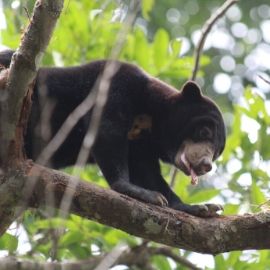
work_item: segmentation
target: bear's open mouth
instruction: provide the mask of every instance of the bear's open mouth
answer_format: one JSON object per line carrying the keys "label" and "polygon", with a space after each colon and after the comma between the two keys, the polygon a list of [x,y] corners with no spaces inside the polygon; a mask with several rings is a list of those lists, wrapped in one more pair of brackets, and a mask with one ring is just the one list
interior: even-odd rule
{"label": "bear's open mouth", "polygon": [[193,185],[197,185],[198,183],[199,178],[198,177],[196,173],[191,166],[191,165],[186,158],[185,153],[186,152],[183,152],[180,157],[181,162],[183,163],[191,177],[191,184]]}

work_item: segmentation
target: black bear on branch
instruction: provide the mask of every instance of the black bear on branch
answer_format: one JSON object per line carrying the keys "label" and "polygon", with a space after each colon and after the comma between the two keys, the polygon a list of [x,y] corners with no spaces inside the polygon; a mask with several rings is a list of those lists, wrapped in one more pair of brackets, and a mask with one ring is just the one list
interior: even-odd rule
{"label": "black bear on branch", "polygon": [[[211,204],[201,205],[189,205],[182,202],[170,188],[161,175],[159,160],[173,164],[187,175],[191,175],[192,183],[196,183],[198,176],[206,173],[211,170],[213,161],[222,153],[225,143],[225,129],[222,115],[216,104],[210,99],[202,95],[200,88],[196,83],[190,81],[185,84],[180,92],[172,87],[149,75],[134,65],[115,61],[118,67],[111,79],[109,88],[108,99],[106,103],[95,142],[89,157],[89,162],[94,159],[112,188],[117,191],[148,203],[169,207],[202,217],[215,216],[217,211],[222,208],[218,205]],[[39,68],[34,88],[32,109],[25,138],[25,149],[29,158],[36,159],[44,147],[56,133],[68,116],[88,95],[95,85],[100,84],[102,80],[101,76],[108,61],[97,61],[76,67],[60,68]],[[74,164],[90,122],[92,109],[74,127],[64,142],[52,157],[50,163],[53,168],[65,167]],[[5,67],[9,67],[13,51],[5,50],[0,53],[0,63]]]}

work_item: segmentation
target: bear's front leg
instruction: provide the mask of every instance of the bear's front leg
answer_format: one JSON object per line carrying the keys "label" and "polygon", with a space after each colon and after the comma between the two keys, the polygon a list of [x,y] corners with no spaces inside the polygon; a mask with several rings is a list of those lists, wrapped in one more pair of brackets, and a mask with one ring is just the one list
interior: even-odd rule
{"label": "bear's front leg", "polygon": [[[109,183],[112,189],[118,192],[129,196],[144,202],[150,203],[161,206],[167,206],[168,202],[164,195],[159,192],[155,190],[150,190],[143,187],[137,183],[133,183],[130,178],[129,165],[129,157],[128,152],[130,151],[127,139],[119,134],[110,134],[106,133],[106,136],[99,135],[94,147],[94,155],[95,159],[108,183]],[[152,170],[149,167],[148,170]]]}

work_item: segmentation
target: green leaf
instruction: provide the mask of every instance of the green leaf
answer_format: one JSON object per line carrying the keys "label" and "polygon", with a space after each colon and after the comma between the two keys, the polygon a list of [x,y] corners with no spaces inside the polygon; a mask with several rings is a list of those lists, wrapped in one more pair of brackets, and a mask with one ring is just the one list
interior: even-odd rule
{"label": "green leaf", "polygon": [[[114,246],[119,242],[119,239],[122,239],[123,242],[123,239],[126,243],[128,241],[129,243],[132,239],[132,237],[130,237],[130,235],[125,232],[119,230],[115,230],[111,229],[104,235],[103,236],[106,241],[109,245]],[[133,244],[135,243],[133,240]]]}
{"label": "green leaf", "polygon": [[169,263],[167,258],[162,256],[154,256],[152,260],[153,260],[153,265],[154,263],[157,267],[157,269],[162,270],[171,270],[171,267]]}
{"label": "green leaf", "polygon": [[148,20],[150,19],[149,14],[149,13],[152,9],[154,5],[155,1],[156,0],[143,0],[142,3],[142,13],[144,18]]}
{"label": "green leaf", "polygon": [[223,161],[224,163],[228,162],[228,161],[232,154],[239,145],[240,147],[241,142],[242,134],[240,127],[241,129],[241,117],[242,113],[241,112],[240,107],[236,106],[234,108],[234,118],[231,135],[227,138],[226,146],[224,151],[222,155]]}
{"label": "green leaf", "polygon": [[224,206],[224,210],[222,214],[226,215],[230,215],[237,214],[239,209],[239,204],[225,204]]}
{"label": "green leaf", "polygon": [[182,45],[182,41],[180,39],[176,39],[171,42],[172,56],[174,57],[178,57],[180,53]]}
{"label": "green leaf", "polygon": [[262,125],[261,123],[261,127],[259,131],[259,135],[258,142],[260,146],[260,150],[259,150],[261,155],[264,160],[269,160],[270,158],[270,135],[267,133],[268,125],[267,126],[264,122]]}
{"label": "green leaf", "polygon": [[159,71],[162,67],[164,67],[168,62],[168,52],[169,40],[169,36],[167,32],[163,29],[159,29],[156,33],[154,39],[153,45],[154,53],[154,61],[155,65]]}
{"label": "green leaf", "polygon": [[139,64],[142,67],[147,70],[147,69],[149,65],[149,61],[151,61],[151,51],[145,35],[143,31],[141,29],[137,29],[134,34],[135,34],[134,54],[135,59]]}
{"label": "green leaf", "polygon": [[35,223],[35,225],[37,230],[40,229],[49,229],[62,227],[66,225],[67,221],[63,219],[59,218],[50,218],[52,219],[38,220]]}
{"label": "green leaf", "polygon": [[184,201],[185,201],[189,198],[189,194],[187,188],[190,184],[190,178],[185,175],[181,172],[177,172],[175,184],[174,190],[179,197]]}
{"label": "green leaf", "polygon": [[7,251],[12,252],[16,251],[18,245],[18,241],[17,237],[14,236],[8,233],[4,233],[0,238],[0,249],[3,250],[9,250]]}
{"label": "green leaf", "polygon": [[199,203],[206,202],[218,195],[220,192],[219,190],[215,189],[210,189],[206,190],[201,190],[192,195],[188,197],[188,202],[195,203]]}
{"label": "green leaf", "polygon": [[256,209],[257,207],[258,206],[263,203],[267,201],[267,198],[266,200],[265,196],[259,187],[255,182],[255,179],[252,183],[251,190],[251,199],[253,204],[255,204]]}
{"label": "green leaf", "polygon": [[234,265],[235,267],[235,265],[239,260],[239,256],[240,258],[241,252],[239,251],[233,251],[235,252],[230,252],[229,256],[227,260],[227,265],[232,267],[232,269]]}
{"label": "green leaf", "polygon": [[268,250],[262,250],[262,252],[261,250],[259,254],[260,258],[260,262],[263,264],[268,263],[269,261],[270,255],[270,251]]}
{"label": "green leaf", "polygon": [[78,230],[79,231],[70,231],[65,233],[61,238],[59,242],[61,246],[68,246],[75,243],[81,242],[84,238],[84,236],[82,232]]}
{"label": "green leaf", "polygon": [[84,259],[89,258],[90,254],[90,250],[86,249],[88,248],[82,247],[78,244],[75,245],[73,245],[69,246],[69,250],[76,258],[80,259]]}
{"label": "green leaf", "polygon": [[200,60],[200,66],[203,67],[208,65],[212,62],[211,61],[210,57],[206,56],[207,55],[202,55],[201,59]]}
{"label": "green leaf", "polygon": [[215,256],[215,269],[223,270],[227,270],[228,269],[227,266],[226,262],[224,258],[223,254],[218,254],[220,255]]}

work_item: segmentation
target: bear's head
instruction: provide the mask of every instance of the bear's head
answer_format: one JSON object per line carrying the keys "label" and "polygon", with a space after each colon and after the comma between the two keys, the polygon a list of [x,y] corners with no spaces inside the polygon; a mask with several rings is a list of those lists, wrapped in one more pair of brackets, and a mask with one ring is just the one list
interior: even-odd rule
{"label": "bear's head", "polygon": [[187,175],[191,175],[192,180],[192,184],[196,184],[199,176],[209,172],[212,168],[212,162],[218,158],[224,150],[226,135],[224,121],[221,113],[217,105],[209,98],[203,95],[198,85],[192,81],[188,81],[183,87],[181,92],[176,96],[174,104],[174,109],[170,117],[175,124],[173,132],[174,142],[171,153],[171,163],[172,162]]}

